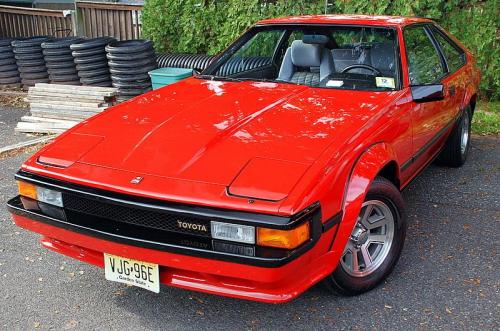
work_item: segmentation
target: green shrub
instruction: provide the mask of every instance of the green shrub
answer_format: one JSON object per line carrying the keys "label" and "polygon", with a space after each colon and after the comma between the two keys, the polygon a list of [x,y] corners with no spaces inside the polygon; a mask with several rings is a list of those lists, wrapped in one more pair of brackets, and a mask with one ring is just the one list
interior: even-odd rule
{"label": "green shrub", "polygon": [[[222,50],[246,29],[260,19],[281,16],[325,13],[324,0],[154,0],[146,0],[142,19],[144,37],[152,39],[158,52],[181,53],[199,53],[216,54]],[[432,18],[453,34],[474,53],[483,74],[481,85],[482,97],[499,100],[500,81],[499,72],[500,56],[496,39],[499,16],[497,12],[497,0],[404,0],[382,1],[352,0],[329,0],[328,13],[352,13],[421,16]]]}

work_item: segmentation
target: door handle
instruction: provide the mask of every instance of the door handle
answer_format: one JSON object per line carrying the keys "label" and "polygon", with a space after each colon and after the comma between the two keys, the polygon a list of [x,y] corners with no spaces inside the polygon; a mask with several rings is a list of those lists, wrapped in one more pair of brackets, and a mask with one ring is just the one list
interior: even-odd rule
{"label": "door handle", "polygon": [[448,90],[450,96],[454,96],[456,92],[455,86],[453,85],[449,87]]}

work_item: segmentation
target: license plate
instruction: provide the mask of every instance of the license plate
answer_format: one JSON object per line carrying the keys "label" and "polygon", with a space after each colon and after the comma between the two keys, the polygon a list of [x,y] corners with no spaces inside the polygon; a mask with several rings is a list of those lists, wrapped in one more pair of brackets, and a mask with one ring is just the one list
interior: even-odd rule
{"label": "license plate", "polygon": [[139,287],[149,290],[156,293],[159,293],[159,265],[116,256],[104,253],[105,271],[105,278],[110,281],[114,281]]}

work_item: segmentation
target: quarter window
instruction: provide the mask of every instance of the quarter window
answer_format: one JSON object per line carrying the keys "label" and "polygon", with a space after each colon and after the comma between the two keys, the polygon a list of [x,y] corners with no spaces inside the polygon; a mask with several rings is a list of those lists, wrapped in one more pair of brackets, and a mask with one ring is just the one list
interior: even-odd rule
{"label": "quarter window", "polygon": [[424,26],[417,26],[413,27],[409,27],[404,30],[404,36],[408,62],[408,66],[410,82],[411,85],[423,85],[436,83],[440,78],[444,76],[445,72],[440,56],[425,29]]}
{"label": "quarter window", "polygon": [[465,60],[463,51],[461,51],[455,46],[451,44],[449,40],[444,37],[440,32],[433,28],[435,38],[440,46],[447,63],[448,71],[452,73],[456,71],[465,64]]}

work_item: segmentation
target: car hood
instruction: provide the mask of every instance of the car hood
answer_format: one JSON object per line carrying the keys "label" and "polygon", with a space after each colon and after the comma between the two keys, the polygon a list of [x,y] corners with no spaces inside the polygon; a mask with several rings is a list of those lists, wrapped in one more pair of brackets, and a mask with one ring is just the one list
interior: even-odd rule
{"label": "car hood", "polygon": [[393,93],[387,92],[369,92],[326,89],[315,89],[298,85],[255,82],[231,82],[213,81],[191,78],[181,82],[149,93],[114,107],[78,126],[41,154],[42,159],[68,166],[75,162],[144,174],[222,185],[231,188],[233,194],[273,200],[283,199],[293,186],[328,146],[335,144],[340,148],[354,134],[363,127]]}

